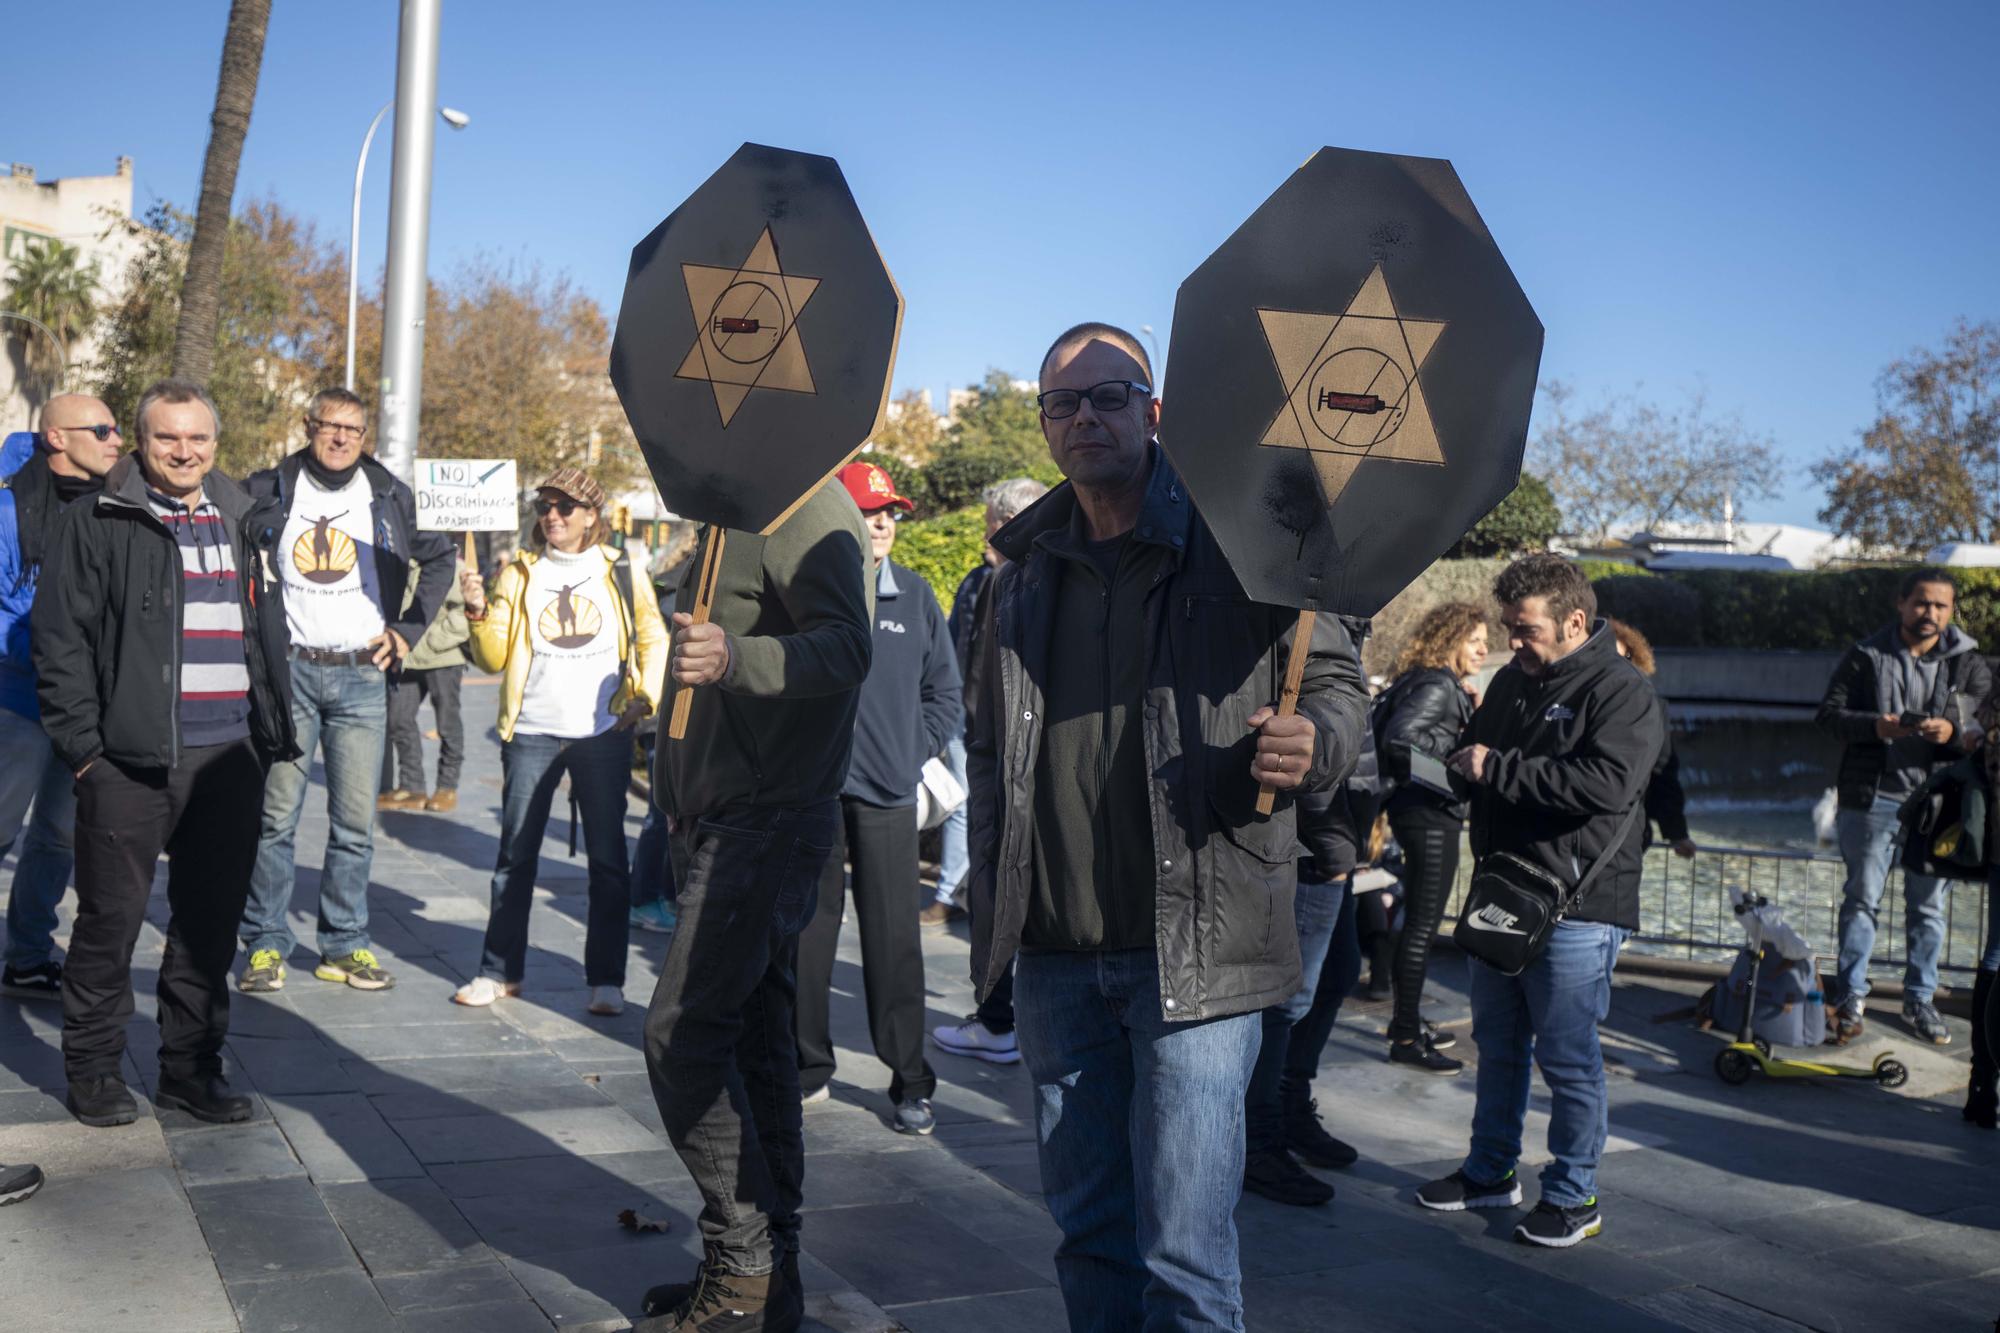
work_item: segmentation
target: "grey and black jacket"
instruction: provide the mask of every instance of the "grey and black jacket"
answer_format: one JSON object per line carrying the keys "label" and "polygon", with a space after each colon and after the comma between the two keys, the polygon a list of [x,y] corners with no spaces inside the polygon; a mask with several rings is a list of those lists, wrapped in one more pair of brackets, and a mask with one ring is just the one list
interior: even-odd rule
{"label": "grey and black jacket", "polygon": [[[1153,894],[1162,1010],[1168,1021],[1190,1021],[1260,1009],[1290,996],[1300,983],[1300,962],[1293,914],[1298,846],[1294,801],[1281,797],[1273,817],[1257,817],[1249,715],[1278,699],[1297,620],[1296,611],[1250,601],[1164,454],[1154,447],[1151,480],[1131,540],[1165,547],[1168,557],[1146,597],[1148,667],[1142,729],[1149,789],[1155,874],[1148,888]],[[1004,974],[1020,942],[1032,887],[1031,830],[1043,720],[1043,681],[1062,665],[1051,632],[1060,577],[1057,562],[1037,541],[1069,529],[1078,500],[1065,483],[1011,521],[992,541],[1010,562],[995,573],[987,591],[981,657],[971,672],[983,697],[971,710],[969,835],[973,981],[983,998]],[[1315,750],[1303,791],[1326,791],[1346,776],[1360,752],[1365,697],[1353,641],[1338,617],[1320,615],[1297,706],[1316,728]]]}
{"label": "grey and black jacket", "polygon": [[1611,844],[1644,794],[1665,741],[1664,711],[1647,678],[1618,653],[1607,621],[1599,620],[1589,640],[1533,678],[1511,663],[1496,675],[1474,715],[1469,739],[1491,748],[1471,802],[1471,844],[1476,856],[1509,851],[1574,885],[1607,848],[1612,857],[1568,917],[1636,929],[1644,829],[1631,826],[1614,849]]}
{"label": "grey and black jacket", "polygon": [[[1875,724],[1884,713],[1904,711],[1890,707],[1890,660],[1902,651],[1899,625],[1892,623],[1848,649],[1833,673],[1815,719],[1823,730],[1845,743],[1836,779],[1839,806],[1850,809],[1869,809],[1887,774],[1890,746],[1876,735]],[[1951,720],[1955,733],[1952,741],[1935,747],[1922,772],[1911,774],[1906,786],[1913,789],[1933,765],[1953,761],[1979,740],[1978,712],[1992,690],[1992,673],[1975,640],[1955,626],[1946,626],[1936,652],[1942,654],[1931,699],[1910,705],[1911,710]]]}
{"label": "grey and black jacket", "polygon": [[[127,769],[172,768],[181,758],[179,715],[183,573],[177,539],[151,510],[136,456],[128,455],[111,468],[102,494],[64,510],[52,535],[32,614],[33,651],[42,721],[57,753],[73,773],[101,755]],[[254,500],[241,485],[219,472],[209,473],[202,490],[225,519],[241,592],[252,740],[267,762],[298,756],[290,710],[289,648],[281,587],[271,560],[284,520],[274,503]]]}
{"label": "grey and black jacket", "polygon": [[[358,464],[371,495],[371,538],[385,622],[407,645],[416,646],[444,604],[450,587],[456,580],[456,547],[449,533],[418,529],[411,488],[375,459],[364,455]],[[281,510],[280,528],[289,517],[307,452],[302,449],[287,456],[277,466],[252,474],[244,484],[253,497],[275,499]],[[418,568],[414,590],[409,589],[412,561]]]}

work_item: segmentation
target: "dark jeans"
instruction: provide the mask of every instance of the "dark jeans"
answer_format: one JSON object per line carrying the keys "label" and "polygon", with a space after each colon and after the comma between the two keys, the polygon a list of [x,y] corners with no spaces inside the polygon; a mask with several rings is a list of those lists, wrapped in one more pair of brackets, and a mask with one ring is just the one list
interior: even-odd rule
{"label": "dark jeans", "polygon": [[798,936],[813,911],[820,874],[830,855],[839,816],[835,800],[799,809],[740,809],[697,820],[683,819],[674,841],[679,883],[679,925],[670,943],[644,1028],[646,1064],[667,1136],[705,1199],[698,1224],[705,1244],[716,1248],[726,1269],[748,1276],[770,1272],[780,1251],[797,1252],[804,1165],[802,1118],[793,1020]]}
{"label": "dark jeans", "polygon": [[169,854],[167,943],[157,976],[161,1073],[189,1080],[219,1074],[230,1000],[229,968],[256,858],[266,767],[249,740],[187,750],[173,769],[123,769],[100,755],[77,783],[78,811],[75,838],[78,904],[64,975],[64,1061],[69,1080],[118,1074],[133,1008],[131,962],[160,854]]}
{"label": "dark jeans", "polygon": [[635,909],[657,902],[673,902],[677,896],[669,843],[667,817],[657,804],[649,801],[645,821],[635,844],[631,883],[631,907]]}
{"label": "dark jeans", "polygon": [[1013,1000],[1014,988],[1014,973],[1011,965],[999,979],[985,1001],[978,1005],[973,1017],[997,1036],[1014,1031],[1016,1018]]}
{"label": "dark jeans", "polygon": [[1411,1041],[1423,1036],[1420,1007],[1431,949],[1457,871],[1462,823],[1455,815],[1431,807],[1413,806],[1390,814],[1391,827],[1405,858],[1404,890],[1405,918],[1393,965],[1394,1003],[1388,1034],[1391,1041]]}
{"label": "dark jeans", "polygon": [[461,687],[466,668],[459,665],[425,670],[405,670],[389,677],[388,726],[390,744],[384,747],[381,786],[383,792],[404,788],[419,792],[426,791],[419,711],[422,700],[429,697],[437,720],[440,743],[436,790],[457,789],[464,755],[464,730],[460,709]]}
{"label": "dark jeans", "polygon": [[848,880],[842,861],[852,860],[852,900],[860,935],[864,990],[871,1037],[878,1058],[891,1070],[889,1097],[895,1102],[932,1096],[937,1080],[923,1053],[925,1022],[925,979],[918,913],[918,833],[914,806],[883,807],[843,796],[835,843],[820,880],[817,909],[799,943],[797,1025],[801,1088],[810,1093],[827,1084],[835,1069],[835,1056],[829,1030],[829,993]]}
{"label": "dark jeans", "polygon": [[[1261,1045],[1246,1094],[1247,1143],[1252,1153],[1284,1147],[1281,1081],[1295,1077],[1291,1048],[1294,1038],[1299,1042],[1304,1082],[1309,1083],[1345,991],[1351,989],[1359,964],[1351,925],[1354,910],[1346,879],[1332,883],[1300,880],[1294,902],[1302,965],[1302,987],[1287,1000],[1262,1011]],[[1352,958],[1331,959],[1330,950],[1343,918],[1351,924],[1344,945]],[[1323,1008],[1322,1024],[1312,1030],[1304,1025],[1320,1011],[1319,996],[1330,990],[1333,1002]],[[1344,978],[1344,988],[1333,985]]]}
{"label": "dark jeans", "polygon": [[499,855],[491,885],[490,910],[480,974],[508,982],[520,982],[526,966],[529,916],[541,850],[555,792],[565,771],[579,812],[588,864],[588,913],[585,952],[586,985],[623,986],[628,945],[630,887],[624,828],[631,732],[613,728],[594,737],[574,740],[518,732],[503,744],[503,803]]}

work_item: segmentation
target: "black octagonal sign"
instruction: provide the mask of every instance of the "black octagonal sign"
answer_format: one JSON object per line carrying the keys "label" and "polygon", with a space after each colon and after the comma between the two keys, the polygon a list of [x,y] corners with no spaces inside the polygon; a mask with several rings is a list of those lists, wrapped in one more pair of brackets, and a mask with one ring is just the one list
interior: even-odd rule
{"label": "black octagonal sign", "polygon": [[754,533],[769,531],[850,457],[878,428],[885,412],[903,302],[834,159],[747,143],[634,249],[611,354],[611,378],[662,497],[681,516]]}
{"label": "black octagonal sign", "polygon": [[1297,171],[1178,289],[1160,439],[1250,597],[1269,603],[1362,616],[1373,615],[1456,542],[1517,484],[1537,381],[1543,329],[1449,162],[1325,147]]}

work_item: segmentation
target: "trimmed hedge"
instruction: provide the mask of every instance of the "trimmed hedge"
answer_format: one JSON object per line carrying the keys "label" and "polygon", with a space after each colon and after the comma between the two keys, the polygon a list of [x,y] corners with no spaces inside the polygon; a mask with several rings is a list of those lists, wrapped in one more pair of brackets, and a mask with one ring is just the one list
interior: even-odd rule
{"label": "trimmed hedge", "polygon": [[934,518],[902,523],[890,558],[922,576],[930,584],[944,610],[949,614],[957,587],[967,573],[983,559],[985,534],[983,506],[974,504]]}
{"label": "trimmed hedge", "polygon": [[[1637,626],[1656,646],[1839,651],[1873,632],[1892,619],[1897,591],[1909,567],[1872,567],[1841,571],[1798,572],[1706,570],[1644,576],[1628,568],[1618,575],[1593,578],[1601,610]],[[2000,649],[2000,569],[1969,568],[1952,571],[1959,590],[1955,623],[1978,640],[1988,652]]]}

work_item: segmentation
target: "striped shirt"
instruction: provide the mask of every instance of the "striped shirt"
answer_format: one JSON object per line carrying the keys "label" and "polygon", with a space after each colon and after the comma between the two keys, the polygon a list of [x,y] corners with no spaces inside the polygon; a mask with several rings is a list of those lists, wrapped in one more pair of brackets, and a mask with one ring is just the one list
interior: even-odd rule
{"label": "striped shirt", "polygon": [[183,573],[179,714],[181,745],[190,748],[228,743],[249,735],[249,681],[245,652],[242,600],[225,518],[205,496],[194,508],[148,489],[147,498],[152,511],[175,537]]}

